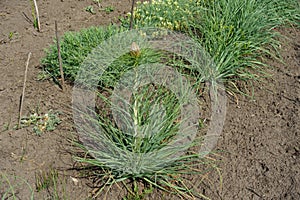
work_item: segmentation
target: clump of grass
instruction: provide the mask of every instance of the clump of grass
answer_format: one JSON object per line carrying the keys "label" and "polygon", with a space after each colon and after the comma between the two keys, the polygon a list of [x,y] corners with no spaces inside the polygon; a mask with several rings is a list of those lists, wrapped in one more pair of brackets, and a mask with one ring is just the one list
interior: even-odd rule
{"label": "clump of grass", "polygon": [[218,75],[217,79],[231,84],[232,88],[236,88],[236,81],[256,80],[265,75],[263,66],[267,66],[259,59],[264,56],[268,56],[276,59],[278,56],[277,52],[280,44],[278,40],[279,34],[274,30],[287,22],[294,23],[298,17],[296,13],[297,7],[296,1],[290,0],[289,6],[281,1],[258,1],[254,0],[242,1],[225,0],[217,1],[212,0],[201,5],[204,9],[199,15],[195,16],[195,21],[190,24],[192,34],[211,56],[216,64]]}
{"label": "clump of grass", "polygon": [[[111,36],[122,30],[115,26],[109,26],[107,27],[91,27],[87,29],[84,29],[79,32],[69,32],[65,33],[61,41],[61,52],[62,62],[65,78],[70,81],[74,81],[78,72],[80,65],[89,53],[102,42]],[[42,65],[44,69],[50,76],[52,78],[56,79],[60,74],[59,70],[59,66],[57,48],[54,42],[46,51],[46,55],[41,61]]]}
{"label": "clump of grass", "polygon": [[[187,123],[187,119],[179,117],[180,113],[180,105],[189,99],[186,94],[190,91],[178,91],[184,98],[179,101],[176,96],[165,88],[152,85],[147,85],[143,87],[134,86],[137,90],[130,99],[128,111],[111,102],[112,89],[116,87],[116,83],[122,78],[126,77],[133,81],[124,83],[124,86],[139,83],[137,79],[132,80],[137,74],[128,74],[130,72],[136,72],[138,75],[146,72],[140,71],[138,74],[135,70],[142,70],[136,67],[145,64],[149,65],[155,63],[159,63],[164,57],[163,52],[157,51],[150,48],[144,48],[124,54],[117,55],[107,49],[100,48],[100,52],[95,51],[86,59],[84,64],[90,67],[86,70],[87,76],[78,76],[84,80],[92,81],[95,77],[98,81],[94,86],[99,89],[98,98],[102,101],[98,106],[99,113],[78,113],[77,117],[81,117],[94,123],[104,130],[104,133],[96,131],[90,130],[87,123],[80,127],[84,135],[81,137],[83,144],[78,145],[95,158],[89,159],[85,158],[77,158],[78,161],[102,168],[103,174],[99,174],[99,178],[103,180],[104,184],[99,192],[101,192],[105,186],[109,187],[113,184],[124,181],[128,179],[140,180],[166,191],[171,191],[186,197],[190,197],[196,194],[189,189],[185,184],[183,179],[177,174],[187,174],[198,165],[203,165],[195,162],[200,159],[200,154],[190,151],[188,155],[184,154],[188,149],[202,144],[197,140],[181,144],[179,139],[188,140],[182,133],[178,134],[179,130],[182,124]],[[98,61],[96,56],[105,57],[105,55],[116,57],[105,69]],[[112,110],[117,114],[118,118],[127,129],[123,129],[117,125],[117,121],[110,117]],[[88,87],[81,79],[77,79],[76,86],[83,84],[83,87]],[[108,41],[108,46],[114,50],[121,47],[110,46]],[[101,145],[106,146],[110,150],[101,149]],[[95,120],[90,117],[95,115],[98,117]],[[128,121],[128,116],[132,117],[133,121]],[[99,71],[103,72],[100,77],[97,75]],[[111,40],[118,45],[118,41]],[[150,68],[155,71],[159,66],[155,68]],[[191,127],[185,127],[189,131]],[[190,122],[191,126],[196,125]],[[122,102],[122,98],[117,97]],[[109,108],[113,109],[105,112]]]}
{"label": "clump of grass", "polygon": [[296,0],[289,0],[285,1],[275,0],[262,0],[261,3],[265,5],[266,5],[266,11],[268,12],[268,16],[269,20],[274,20],[274,23],[280,23],[280,25],[287,26],[285,25],[291,26],[295,26],[295,25],[299,27],[300,23],[300,2]]}
{"label": "clump of grass", "polygon": [[[163,87],[145,86],[132,96],[128,110],[116,105],[112,105],[111,98],[99,93],[98,95],[106,105],[101,104],[101,113],[96,114],[99,121],[91,119],[89,114],[81,113],[84,119],[96,124],[100,127],[98,131],[93,130],[83,124],[79,128],[83,130],[84,134],[80,136],[84,144],[78,144],[83,150],[93,156],[93,158],[81,157],[75,158],[79,162],[86,163],[90,166],[97,167],[100,171],[97,175],[102,184],[102,186],[96,196],[103,192],[104,188],[109,188],[114,184],[122,182],[126,185],[126,180],[131,180],[135,182],[142,182],[147,185],[151,185],[166,192],[181,196],[186,199],[203,196],[187,187],[187,180],[183,178],[184,175],[193,173],[200,174],[199,166],[211,166],[211,164],[201,157],[198,152],[194,152],[190,149],[198,147],[203,143],[198,139],[181,144],[177,136],[184,141],[184,137],[180,132],[179,128],[187,119],[179,118],[180,111],[180,107],[178,99]],[[112,106],[118,116],[117,122],[103,112],[104,108]],[[118,120],[121,120],[123,128],[118,125]],[[132,117],[132,121],[128,121],[128,117]]]}
{"label": "clump of grass", "polygon": [[56,183],[58,178],[58,172],[55,170],[51,170],[48,172],[43,172],[36,174],[36,178],[35,176],[36,182],[36,188],[37,192],[39,192],[43,190],[48,189],[51,187],[55,186]]}
{"label": "clump of grass", "polygon": [[[74,96],[73,107],[77,128],[82,144],[77,144],[94,158],[79,157],[75,160],[102,169],[98,176],[103,184],[99,192],[103,191],[105,187],[109,188],[114,184],[128,180],[141,180],[147,184],[179,195],[188,198],[201,195],[186,186],[185,179],[181,176],[190,173],[202,173],[196,169],[205,162],[198,162],[202,156],[190,149],[202,146],[201,138],[194,139],[193,133],[197,134],[198,121],[189,121],[189,116],[184,115],[185,111],[184,104],[189,108],[194,106],[199,107],[195,98],[189,98],[191,94],[190,88],[186,88],[186,79],[180,74],[172,74],[168,71],[161,71],[163,64],[157,63],[161,58],[161,52],[156,52],[147,48],[147,44],[141,43],[141,49],[134,47],[135,52],[122,54],[128,50],[121,48],[128,45],[128,40],[122,41],[126,43],[121,45],[118,39],[124,39],[123,35],[109,39],[105,45],[101,46],[91,53],[85,61],[83,69],[76,80],[74,94],[81,96],[87,96],[76,92],[90,87],[93,92],[96,87],[98,100],[96,105],[98,113],[85,106]],[[174,91],[164,85],[167,81],[175,82],[178,87],[173,86]],[[105,47],[110,47],[112,52],[104,52]],[[113,55],[108,61],[106,55]],[[103,61],[103,65],[99,65],[99,60]],[[111,42],[116,45],[111,47]],[[131,93],[129,97],[127,91]]]}
{"label": "clump of grass", "polygon": [[46,193],[44,197],[44,198],[56,200],[65,199],[63,200],[69,199],[67,194],[66,193],[66,181],[65,179],[60,177],[58,171],[52,168],[46,171],[42,171],[42,170],[36,173],[35,174],[35,187],[37,192],[40,193],[44,192]]}

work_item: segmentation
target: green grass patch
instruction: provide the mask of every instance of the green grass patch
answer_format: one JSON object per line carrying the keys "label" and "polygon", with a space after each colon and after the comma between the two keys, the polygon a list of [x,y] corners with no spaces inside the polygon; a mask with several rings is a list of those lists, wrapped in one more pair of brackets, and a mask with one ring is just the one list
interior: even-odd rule
{"label": "green grass patch", "polygon": [[[153,80],[160,69],[161,64],[153,65],[149,68],[140,66],[146,64],[156,63],[168,58],[161,52],[146,48],[134,53],[132,51],[123,55],[113,54],[117,58],[107,67],[97,64],[97,59],[105,58],[102,46],[99,51],[95,51],[85,60],[84,65],[88,67],[76,82],[76,87],[87,87],[98,88],[96,106],[96,112],[88,109],[87,112],[81,110],[77,111],[76,116],[82,119],[82,123],[76,123],[82,144],[76,144],[93,157],[92,158],[78,157],[76,160],[101,169],[98,178],[104,183],[98,192],[104,191],[105,186],[109,188],[114,184],[128,180],[141,181],[146,184],[154,186],[168,192],[174,193],[187,198],[202,195],[189,189],[186,185],[185,180],[179,175],[185,175],[190,173],[201,174],[201,171],[197,171],[198,167],[208,163],[196,161],[203,160],[197,152],[192,152],[190,148],[200,148],[202,138],[195,139],[189,135],[190,130],[197,132],[198,121],[188,123],[189,116],[183,115],[183,105],[188,106],[193,99],[189,98],[191,91],[182,86],[185,78],[176,76],[165,76],[166,71],[161,72],[160,81],[164,82],[172,79],[177,81],[182,88],[172,91],[164,86],[155,85]],[[129,88],[129,92],[133,92],[129,100],[123,99],[127,96],[115,95],[123,92],[125,88]],[[150,83],[143,84],[144,78],[149,78]],[[88,84],[96,77],[96,85]],[[104,73],[98,78],[99,71]],[[75,96],[75,105],[73,109],[77,109]],[[198,109],[198,104],[193,101],[195,105]]]}
{"label": "green grass patch", "polygon": [[[202,194],[188,187],[191,183],[183,177],[188,174],[200,175],[204,172],[199,169],[204,166],[211,170],[215,168],[214,163],[202,158],[200,154],[192,149],[197,150],[202,144],[201,138],[196,138],[194,141],[186,142],[189,136],[180,131],[180,126],[188,120],[179,116],[181,112],[180,105],[184,100],[176,98],[174,94],[163,87],[159,87],[151,85],[147,85],[143,87],[136,87],[140,89],[132,95],[127,109],[121,106],[114,105],[107,94],[98,93],[98,96],[101,100],[96,119],[91,118],[89,114],[83,113],[81,114],[87,123],[83,124],[79,127],[82,131],[80,136],[83,140],[83,144],[76,144],[93,157],[76,157],[76,161],[88,164],[88,167],[97,167],[97,176],[102,184],[96,196],[114,184],[122,183],[126,184],[127,181],[139,182],[182,197],[186,199],[197,197],[203,197]],[[111,111],[105,112],[109,108],[113,108],[119,118],[117,119],[111,118]],[[93,131],[88,125],[92,123],[96,124],[100,127]],[[117,125],[120,119],[124,129]],[[192,124],[185,129],[191,128]],[[123,102],[121,96],[119,101]],[[137,196],[136,192],[131,192]]]}
{"label": "green grass patch", "polygon": [[[61,54],[64,73],[66,79],[71,81],[75,80],[77,73],[81,64],[89,53],[91,53],[92,49],[98,46],[102,42],[113,35],[123,30],[115,26],[110,26],[106,27],[91,27],[87,29],[84,29],[79,32],[69,32],[65,33],[61,42]],[[60,75],[58,58],[57,47],[54,42],[46,51],[46,56],[40,61],[45,71],[52,78],[58,78]]]}

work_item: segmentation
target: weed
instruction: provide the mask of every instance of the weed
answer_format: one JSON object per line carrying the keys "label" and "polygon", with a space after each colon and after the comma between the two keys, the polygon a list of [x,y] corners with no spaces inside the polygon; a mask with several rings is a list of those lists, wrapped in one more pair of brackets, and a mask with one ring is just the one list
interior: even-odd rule
{"label": "weed", "polygon": [[116,9],[112,6],[108,6],[104,8],[104,10],[107,14],[112,12]]}
{"label": "weed", "polygon": [[56,126],[61,123],[61,122],[58,116],[60,114],[57,112],[53,112],[51,109],[49,112],[43,115],[40,115],[36,113],[32,114],[28,117],[23,117],[21,120],[21,127],[27,127],[31,125],[35,126],[33,128],[34,132],[38,135],[40,135],[46,131],[51,131],[55,130]]}
{"label": "weed", "polygon": [[38,81],[50,79],[51,78],[51,74],[50,74],[46,71],[40,71],[37,76],[37,79]]}
{"label": "weed", "polygon": [[39,171],[41,172],[35,174],[35,181],[36,191],[39,192],[46,191],[49,198],[54,200],[67,199],[67,196],[65,192],[65,180],[60,180],[60,178],[57,170],[52,168],[48,171]]}
{"label": "weed", "polygon": [[1,131],[1,132],[5,132],[5,131],[9,130],[10,124],[11,123],[5,123],[3,126],[2,130]]}
{"label": "weed", "polygon": [[[166,28],[170,30],[183,30],[188,28],[189,21],[193,20],[193,16],[198,12],[200,12],[199,7],[199,0],[190,1],[182,0],[165,0],[161,1],[159,0],[153,0],[151,4],[147,1],[142,2],[137,2],[137,6],[134,11],[134,22],[135,28],[148,27],[161,27]],[[124,27],[129,27],[129,21],[131,13],[128,13],[127,18],[121,20]]]}
{"label": "weed", "polygon": [[89,7],[88,5],[85,9],[85,11],[86,11],[92,14],[96,14],[94,10],[94,8],[91,4]]}
{"label": "weed", "polygon": [[10,32],[8,37],[10,41],[11,40],[12,40],[14,36],[14,32]]}
{"label": "weed", "polygon": [[58,176],[58,172],[55,170],[50,170],[50,172],[42,172],[36,175],[35,180],[36,178],[36,188],[37,192],[39,192],[43,190],[47,189],[53,186],[54,186],[57,181]]}

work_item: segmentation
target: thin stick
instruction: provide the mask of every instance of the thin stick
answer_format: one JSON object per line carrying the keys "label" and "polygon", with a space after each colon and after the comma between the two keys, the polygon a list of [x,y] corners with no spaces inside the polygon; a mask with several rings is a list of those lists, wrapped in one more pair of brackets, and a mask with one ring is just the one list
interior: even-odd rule
{"label": "thin stick", "polygon": [[60,47],[60,42],[59,38],[57,25],[57,21],[55,21],[55,27],[56,39],[57,43],[58,55],[59,65],[60,69],[61,81],[61,86],[63,91],[65,91],[64,80],[64,74],[62,65],[62,61]]}
{"label": "thin stick", "polygon": [[134,15],[133,17],[134,13],[134,10],[135,0],[132,0],[131,14],[130,21],[130,29],[131,31],[133,27],[133,23]]}
{"label": "thin stick", "polygon": [[23,108],[23,104],[25,95],[25,91],[27,78],[28,67],[31,55],[31,52],[29,52],[28,57],[26,64],[24,79],[23,85],[23,89],[20,103],[19,115],[18,128],[20,128],[21,124],[22,112]]}
{"label": "thin stick", "polygon": [[36,14],[37,26],[38,31],[40,32],[41,30],[39,17],[39,13],[37,4],[36,0],[33,0]]}

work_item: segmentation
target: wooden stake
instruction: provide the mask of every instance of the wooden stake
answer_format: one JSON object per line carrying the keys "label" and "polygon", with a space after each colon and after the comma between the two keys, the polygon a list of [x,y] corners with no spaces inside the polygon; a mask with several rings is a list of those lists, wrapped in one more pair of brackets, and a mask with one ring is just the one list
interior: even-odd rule
{"label": "wooden stake", "polygon": [[29,52],[26,64],[24,79],[23,85],[23,89],[20,103],[19,115],[18,128],[20,128],[21,124],[22,112],[23,108],[23,104],[25,95],[25,91],[27,78],[28,67],[31,55],[31,52]]}
{"label": "wooden stake", "polygon": [[59,65],[60,69],[61,81],[61,86],[63,91],[65,91],[64,80],[64,74],[62,65],[62,61],[60,47],[60,42],[59,38],[57,25],[57,21],[55,21],[55,27],[56,39],[57,43],[58,55]]}
{"label": "wooden stake", "polygon": [[38,31],[40,32],[41,30],[39,17],[39,13],[37,4],[36,0],[33,0],[36,14],[37,26]]}
{"label": "wooden stake", "polygon": [[130,28],[128,29],[132,30],[133,26],[133,22],[134,16],[133,17],[134,13],[134,10],[135,0],[132,0],[131,14],[130,19]]}

